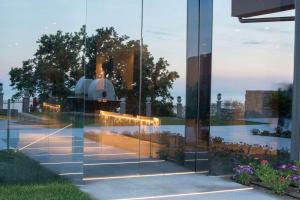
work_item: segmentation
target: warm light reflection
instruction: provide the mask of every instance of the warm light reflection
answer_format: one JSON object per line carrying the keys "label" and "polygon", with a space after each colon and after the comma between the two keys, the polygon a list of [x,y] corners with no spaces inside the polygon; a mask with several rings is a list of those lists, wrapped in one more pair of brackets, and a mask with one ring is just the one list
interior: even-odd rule
{"label": "warm light reflection", "polygon": [[44,101],[43,105],[43,109],[47,111],[54,112],[60,112],[61,108],[62,107],[58,104],[53,104],[45,103]]}
{"label": "warm light reflection", "polygon": [[153,117],[147,117],[138,115],[136,116],[131,115],[127,114],[113,113],[115,112],[102,111],[100,109],[99,113],[99,116],[105,119],[103,120],[108,122],[113,118],[114,120],[118,120],[119,122],[123,122],[124,120],[124,125],[128,125],[128,122],[133,122],[135,123],[148,125],[159,126],[160,124],[160,119]]}

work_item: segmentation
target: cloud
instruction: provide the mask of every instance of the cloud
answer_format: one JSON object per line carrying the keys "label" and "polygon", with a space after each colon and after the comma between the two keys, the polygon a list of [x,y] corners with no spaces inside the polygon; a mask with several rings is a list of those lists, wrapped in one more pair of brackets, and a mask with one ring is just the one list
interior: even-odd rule
{"label": "cloud", "polygon": [[164,36],[171,36],[174,35],[170,32],[164,31],[158,31],[148,30],[145,32],[150,33],[155,35]]}
{"label": "cloud", "polygon": [[169,39],[174,40],[174,39],[176,40],[184,38],[185,36],[183,31],[179,31],[165,30],[157,30],[159,29],[149,30],[149,29],[145,31],[146,35],[148,34],[152,36],[150,37],[153,37],[164,40],[171,40]]}

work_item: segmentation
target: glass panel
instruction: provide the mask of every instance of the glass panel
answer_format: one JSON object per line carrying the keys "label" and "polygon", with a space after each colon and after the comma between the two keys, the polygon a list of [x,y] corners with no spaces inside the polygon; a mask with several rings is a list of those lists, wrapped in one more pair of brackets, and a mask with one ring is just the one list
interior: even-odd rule
{"label": "glass panel", "polygon": [[[144,1],[143,54],[142,98],[142,116],[146,116],[153,120],[159,120],[158,126],[142,126],[140,148],[146,152],[145,157],[147,162],[141,163],[141,169],[142,173],[163,173],[186,172],[190,170],[184,167],[186,162],[192,162],[191,158],[185,157],[185,115],[186,93],[186,36],[187,0],[165,1],[156,0]],[[157,13],[158,10],[164,10],[161,12]]]}
{"label": "glass panel", "polygon": [[139,128],[140,123],[147,123],[149,119],[141,119],[137,116],[138,112],[139,98],[140,39],[141,4],[141,0],[104,0],[100,1],[96,0],[87,0],[87,38],[85,78],[81,79],[85,88],[81,95],[85,95],[85,137],[84,174],[85,180],[88,180],[106,177],[136,175],[138,171],[139,160],[143,159],[143,152],[140,151],[139,145],[140,141]]}
{"label": "glass panel", "polygon": [[[235,165],[248,162],[255,158],[268,160],[274,163],[278,161],[283,162],[289,160],[291,129],[291,99],[293,68],[293,54],[294,22],[283,22],[241,23],[237,17],[232,17],[231,2],[227,0],[215,1],[214,8],[213,61],[211,120],[211,146],[212,150],[211,171],[214,174],[230,173]],[[234,9],[243,11],[246,16],[248,12],[253,13],[253,17],[260,18],[294,16],[294,11],[283,11],[287,7],[282,7],[286,2],[271,5],[276,7],[275,11],[282,11],[277,13],[269,13],[269,9],[264,9],[264,5],[255,2],[256,6],[263,6],[256,8],[242,4],[234,0]],[[257,15],[256,9],[262,15]],[[238,13],[243,17],[243,13]]]}
{"label": "glass panel", "polygon": [[[0,21],[2,25],[0,31],[1,36],[0,43],[0,58],[1,68],[0,79],[4,86],[4,110],[0,107],[1,138],[0,145],[3,149],[3,143],[7,143],[5,124],[7,123],[2,116],[7,116],[8,100],[10,98],[11,118],[10,123],[9,148],[19,150],[18,155],[25,155],[37,161],[47,168],[56,173],[79,182],[82,174],[83,127],[82,122],[82,109],[75,113],[72,109],[73,105],[71,100],[74,96],[74,89],[77,81],[83,73],[84,28],[85,16],[84,1],[80,0],[72,1],[63,0],[45,1],[31,0],[24,2],[13,0],[1,2],[1,13]],[[25,183],[35,179],[27,174],[23,174]],[[44,174],[39,174],[37,178],[48,177]],[[36,172],[31,172],[32,177]]]}

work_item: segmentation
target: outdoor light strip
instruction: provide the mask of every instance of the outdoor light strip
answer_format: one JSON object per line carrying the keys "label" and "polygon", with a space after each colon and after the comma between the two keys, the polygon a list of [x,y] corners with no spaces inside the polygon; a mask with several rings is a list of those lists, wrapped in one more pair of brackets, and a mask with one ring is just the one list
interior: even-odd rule
{"label": "outdoor light strip", "polygon": [[137,175],[120,176],[104,177],[95,177],[83,178],[83,181],[87,181],[102,180],[118,179],[135,178],[153,177],[160,176],[167,176],[180,175],[197,174],[205,174],[209,172],[207,171],[201,171],[197,172],[187,172],[163,173],[155,174]]}
{"label": "outdoor light strip", "polygon": [[100,147],[102,146],[91,147],[81,146],[74,146],[58,147],[52,146],[50,147],[36,147],[26,148],[29,150],[36,150],[41,149],[39,150],[52,149],[64,149],[79,148],[85,148],[83,149],[90,148],[100,148],[102,149],[113,148],[109,146]]}
{"label": "outdoor light strip", "polygon": [[50,147],[31,147],[26,149],[31,150],[36,150],[41,149],[39,150],[50,149],[63,149],[68,148],[66,149],[75,148],[83,148],[83,146],[64,146],[66,147],[60,146],[56,146],[58,147],[52,146],[48,146]]}
{"label": "outdoor light strip", "polygon": [[84,144],[95,144],[93,143],[99,144],[97,142],[89,141],[85,141]]}
{"label": "outdoor light strip", "polygon": [[64,136],[54,136],[57,138],[72,138],[76,136],[66,135]]}
{"label": "outdoor light strip", "polygon": [[161,162],[165,162],[165,160],[155,160],[151,161],[145,161],[129,162],[118,162],[112,163],[114,162],[110,163],[91,163],[83,164],[84,162],[80,161],[61,162],[45,163],[39,163],[42,165],[54,165],[71,164],[82,164],[85,166],[93,166],[110,165],[116,165],[131,164],[148,163],[154,163]]}
{"label": "outdoor light strip", "polygon": [[246,188],[234,189],[222,190],[212,191],[204,192],[186,193],[179,194],[163,195],[152,196],[144,197],[129,198],[115,199],[113,200],[142,200],[153,199],[157,199],[177,197],[193,196],[204,195],[213,194],[224,193],[235,192],[246,191],[253,190],[253,188],[252,187],[248,187]]}
{"label": "outdoor light strip", "polygon": [[81,155],[84,153],[70,153],[62,154],[64,153],[60,154],[59,153],[57,154],[43,154],[33,155],[34,157],[49,156],[62,156],[77,155]]}
{"label": "outdoor light strip", "polygon": [[85,157],[103,156],[111,156],[126,155],[136,155],[136,153],[109,153],[105,154],[107,153],[96,154],[92,154],[76,153],[61,153],[56,154],[43,154],[33,155],[34,157],[45,156],[62,156],[77,155],[83,155]]}
{"label": "outdoor light strip", "polygon": [[81,172],[75,172],[71,173],[64,173],[58,174],[61,176],[75,175],[83,175],[83,173]]}
{"label": "outdoor light strip", "polygon": [[39,163],[42,165],[55,165],[70,164],[80,164],[84,163],[80,161],[78,162],[63,162],[49,163]]}
{"label": "outdoor light strip", "polygon": [[150,161],[138,161],[134,162],[136,161],[132,162],[119,162],[103,163],[92,163],[82,164],[85,166],[95,166],[110,165],[116,165],[131,164],[147,163],[156,163],[165,162],[165,160],[154,160]]}
{"label": "outdoor light strip", "polygon": [[208,159],[188,159],[186,160],[185,161],[185,162],[189,162],[202,161],[208,161]]}
{"label": "outdoor light strip", "polygon": [[105,153],[101,154],[88,154],[84,155],[84,157],[88,157],[99,156],[111,156],[126,155],[135,155],[138,153]]}
{"label": "outdoor light strip", "polygon": [[194,151],[190,151],[188,152],[183,152],[186,154],[196,154],[194,153],[201,154],[205,154],[209,152],[207,151],[196,152]]}
{"label": "outdoor light strip", "polygon": [[37,140],[19,149],[19,151],[20,151],[32,145],[37,143],[38,142],[47,138],[55,134],[56,134],[61,131],[73,125],[71,124],[70,124],[66,126],[61,129],[58,130],[52,133]]}
{"label": "outdoor light strip", "polygon": [[[84,143],[83,140],[78,140],[80,139],[76,140],[71,139],[73,140],[62,140],[64,141],[60,140],[55,140],[59,138],[56,137],[56,138],[51,137],[49,141],[48,140],[44,142],[55,143],[67,143],[78,142],[82,142],[85,144],[98,144],[97,142],[89,141],[85,141]],[[26,138],[29,139],[30,141],[30,138]],[[21,139],[24,140],[24,138]],[[68,137],[70,136],[65,136]]]}

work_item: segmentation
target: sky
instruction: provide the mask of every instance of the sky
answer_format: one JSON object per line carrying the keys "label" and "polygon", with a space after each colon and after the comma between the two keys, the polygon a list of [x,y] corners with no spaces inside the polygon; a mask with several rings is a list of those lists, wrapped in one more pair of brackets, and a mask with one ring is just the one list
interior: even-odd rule
{"label": "sky", "polygon": [[[245,90],[269,90],[278,88],[283,83],[291,83],[293,71],[293,52],[294,22],[249,24],[240,24],[236,18],[231,17],[231,0],[214,0],[213,28],[212,101],[216,100],[216,93],[222,93],[223,99],[231,99],[244,101]],[[96,28],[112,26],[122,35],[126,34],[132,39],[140,39],[141,9],[141,0],[19,0],[0,0],[0,80],[4,85],[5,99],[9,98],[14,93],[9,86],[9,70],[13,67],[21,66],[23,60],[32,58],[37,46],[36,40],[43,34],[54,33],[58,30],[69,32],[78,31],[82,25],[86,23],[88,35],[93,34]],[[144,43],[148,45],[150,51],[156,60],[160,57],[167,59],[170,64],[169,70],[176,70],[181,77],[175,81],[172,93],[173,97],[182,96],[185,102],[186,48],[186,0],[144,0],[144,21],[143,35]],[[293,10],[278,15],[294,15]]]}

